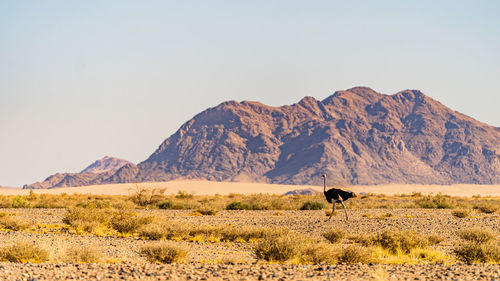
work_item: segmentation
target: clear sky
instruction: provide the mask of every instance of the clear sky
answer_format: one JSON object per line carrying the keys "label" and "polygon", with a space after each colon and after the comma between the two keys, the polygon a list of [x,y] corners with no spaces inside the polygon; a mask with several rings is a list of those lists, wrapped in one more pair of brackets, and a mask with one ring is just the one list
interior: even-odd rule
{"label": "clear sky", "polygon": [[107,155],[123,158],[137,163],[147,158],[163,140],[172,134],[185,122],[201,111],[226,100],[256,100],[271,105],[293,104],[307,94],[321,100],[336,91],[358,86],[368,86],[387,95],[406,89],[418,89],[447,106],[494,126],[500,126],[500,1],[295,1],[289,0],[239,1],[235,0],[219,1],[43,1],[1,0],[0,9],[0,186],[18,186],[40,180],[56,172],[77,172],[95,160]]}

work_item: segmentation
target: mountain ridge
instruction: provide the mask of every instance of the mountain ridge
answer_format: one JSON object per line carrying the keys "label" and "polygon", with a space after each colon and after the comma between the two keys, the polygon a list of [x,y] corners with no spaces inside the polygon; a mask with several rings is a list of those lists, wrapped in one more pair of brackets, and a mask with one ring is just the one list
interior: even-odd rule
{"label": "mountain ridge", "polygon": [[185,123],[172,135],[163,141],[147,159],[138,164],[127,164],[100,181],[108,183],[116,183],[181,179],[201,179],[221,181],[246,181],[291,184],[317,184],[319,175],[325,173],[333,184],[371,184],[404,183],[437,184],[472,183],[491,184],[500,183],[500,130],[449,108],[418,90],[404,90],[392,95],[381,94],[367,87],[355,87],[344,91],[338,91],[321,101],[309,96],[303,98],[295,104],[276,107],[250,101],[227,101],[201,112]]}

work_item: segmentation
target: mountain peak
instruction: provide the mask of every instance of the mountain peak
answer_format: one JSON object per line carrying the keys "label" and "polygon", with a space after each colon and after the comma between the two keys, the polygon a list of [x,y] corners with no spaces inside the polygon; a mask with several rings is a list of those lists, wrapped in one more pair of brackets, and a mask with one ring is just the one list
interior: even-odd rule
{"label": "mountain peak", "polygon": [[115,170],[117,170],[123,166],[130,163],[129,161],[113,157],[107,156],[106,156],[101,159],[96,161],[81,171],[81,173],[101,173],[110,171]]}

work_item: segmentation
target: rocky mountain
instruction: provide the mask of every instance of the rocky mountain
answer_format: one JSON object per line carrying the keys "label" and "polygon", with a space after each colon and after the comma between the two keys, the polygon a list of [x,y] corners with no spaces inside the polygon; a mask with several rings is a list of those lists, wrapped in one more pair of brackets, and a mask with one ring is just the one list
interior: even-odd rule
{"label": "rocky mountain", "polygon": [[93,163],[79,173],[58,173],[50,176],[43,181],[34,183],[29,185],[24,185],[22,189],[37,189],[61,187],[81,186],[101,184],[106,183],[107,179],[115,175],[120,168],[125,165],[133,164],[125,160],[107,156]]}
{"label": "rocky mountain", "polygon": [[[363,86],[340,91],[321,101],[307,96],[294,105],[274,107],[255,102],[228,101],[202,112],[187,122],[174,134],[165,140],[150,157],[138,165],[126,164],[113,173],[100,175],[92,182],[113,183],[183,179],[202,179],[222,181],[244,181],[292,184],[320,184],[320,174],[327,174],[330,184],[376,184],[399,183],[442,184],[465,183],[500,184],[500,129],[480,122],[448,108],[417,90],[405,90],[393,95],[383,95]],[[69,177],[64,182],[68,185],[73,178]]]}
{"label": "rocky mountain", "polygon": [[186,123],[173,135],[164,141],[148,159],[138,165],[136,180],[168,180],[178,178],[192,178],[225,181],[254,181],[293,184],[318,184],[322,173],[328,174],[329,182],[337,184],[371,184],[404,183],[438,184],[471,183],[491,184],[500,182],[500,130],[452,110],[417,90],[405,90],[393,95],[384,95],[362,86],[338,92],[321,101],[308,96],[291,106],[273,107],[256,102],[244,102],[229,101],[202,112]]}
{"label": "rocky mountain", "polygon": [[113,157],[107,156],[105,156],[105,157],[99,160],[97,160],[79,173],[101,173],[111,171],[115,171],[127,164],[132,164],[129,161]]}

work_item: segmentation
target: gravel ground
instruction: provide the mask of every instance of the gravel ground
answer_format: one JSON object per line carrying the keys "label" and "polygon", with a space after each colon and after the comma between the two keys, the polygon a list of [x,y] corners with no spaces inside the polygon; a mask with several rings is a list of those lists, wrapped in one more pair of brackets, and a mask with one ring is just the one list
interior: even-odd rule
{"label": "gravel ground", "polygon": [[462,264],[452,265],[384,265],[377,266],[363,265],[341,265],[331,266],[262,264],[240,265],[181,264],[175,265],[147,264],[83,264],[0,264],[0,280],[10,281],[25,280],[33,281],[40,280],[489,280],[500,280],[500,267],[496,265],[466,265]]}
{"label": "gravel ground", "polygon": [[[496,280],[500,281],[500,265],[468,265],[464,264],[448,265],[346,265],[328,266],[261,264],[254,258],[251,243],[206,243],[176,242],[189,250],[189,264],[168,265],[150,264],[139,254],[139,249],[148,242],[138,238],[79,236],[62,233],[52,233],[48,234],[0,231],[0,247],[15,239],[22,238],[33,241],[50,249],[53,255],[65,248],[81,245],[90,245],[101,252],[108,262],[113,260],[114,264],[26,264],[0,263],[0,280],[66,280],[70,279],[91,280],[260,280],[268,279],[279,280]],[[350,220],[345,222],[343,211],[339,212],[328,223],[324,211],[222,211],[214,216],[188,216],[192,211],[180,210],[164,210],[142,211],[191,225],[219,225],[275,227],[285,227],[313,238],[322,239],[321,234],[330,228],[343,229],[348,235],[380,232],[389,229],[412,229],[424,234],[435,234],[445,239],[438,247],[449,254],[453,246],[461,242],[456,234],[458,230],[474,227],[489,228],[500,234],[500,216],[496,214],[473,213],[470,218],[459,219],[451,215],[452,210],[400,209],[370,209],[368,210],[349,210]],[[62,209],[4,209],[0,212],[13,212],[20,216],[35,222],[49,224],[61,223],[66,210]],[[230,261],[243,264],[215,264]],[[342,244],[352,243],[349,239],[343,239]],[[392,217],[385,217],[389,212]]]}

